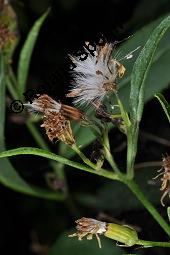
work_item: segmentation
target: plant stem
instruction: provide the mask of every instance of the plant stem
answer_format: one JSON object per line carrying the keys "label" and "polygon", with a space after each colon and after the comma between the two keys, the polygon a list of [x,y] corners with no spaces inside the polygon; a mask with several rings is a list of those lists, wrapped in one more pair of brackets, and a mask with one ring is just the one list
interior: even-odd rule
{"label": "plant stem", "polygon": [[169,247],[170,249],[170,242],[162,242],[148,241],[139,239],[136,243],[137,245],[141,245],[145,247],[143,248],[156,247]]}
{"label": "plant stem", "polygon": [[106,127],[103,133],[103,144],[105,151],[105,157],[106,159],[109,163],[112,168],[116,173],[120,173],[120,171],[116,164],[115,160],[114,160],[113,156],[110,151],[110,144],[108,134],[108,128]]}
{"label": "plant stem", "polygon": [[170,227],[167,223],[158,212],[156,209],[146,197],[140,189],[138,185],[132,180],[127,180],[125,179],[121,181],[126,184],[129,188],[135,195],[144,206],[150,213],[153,217],[158,223],[166,233],[170,236]]}
{"label": "plant stem", "polygon": [[78,169],[78,170],[82,170],[88,172],[114,180],[118,180],[127,185],[130,189],[136,196],[139,200],[145,207],[164,230],[170,237],[170,227],[149,201],[147,199],[138,186],[134,181],[130,180],[129,180],[125,177],[115,174],[114,173],[104,169],[99,170],[101,171],[96,171],[90,167],[88,167],[79,163],[69,160],[65,158],[44,150],[36,148],[24,147],[26,148],[23,147],[6,151],[0,153],[0,158],[8,157],[12,156],[25,154],[28,155],[28,154],[35,155],[43,157],[60,162],[60,163],[71,166]]}
{"label": "plant stem", "polygon": [[120,180],[119,176],[110,171],[104,169],[100,169],[100,171],[96,171],[90,167],[73,161],[61,156],[55,154],[51,152],[37,148],[29,147],[20,147],[20,148],[8,150],[6,151],[0,152],[0,158],[3,158],[18,155],[35,155],[39,156],[56,161],[69,166],[76,168],[76,169],[92,173],[99,176],[102,176],[109,179],[114,180]]}
{"label": "plant stem", "polygon": [[88,159],[84,154],[78,147],[78,146],[74,144],[74,145],[71,146],[72,149],[76,152],[86,165],[90,166],[91,168],[96,170],[97,166]]}
{"label": "plant stem", "polygon": [[139,124],[135,122],[129,129],[128,127],[127,138],[127,176],[129,179],[133,179],[134,177],[134,167],[135,159],[137,151],[138,134],[139,130]]}

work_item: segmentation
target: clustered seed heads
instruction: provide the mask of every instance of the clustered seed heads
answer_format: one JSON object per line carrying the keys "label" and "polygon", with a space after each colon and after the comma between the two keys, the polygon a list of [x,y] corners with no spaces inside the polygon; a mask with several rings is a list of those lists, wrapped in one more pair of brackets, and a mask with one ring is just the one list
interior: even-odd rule
{"label": "clustered seed heads", "polygon": [[[117,91],[116,78],[122,78],[125,72],[125,67],[115,59],[112,56],[114,46],[110,43],[106,43],[102,46],[96,46],[96,49],[93,54],[88,54],[86,59],[82,60],[81,58],[74,56],[69,56],[75,66],[75,68],[71,71],[73,79],[71,84],[72,86],[69,93],[65,96],[74,98],[73,103],[76,105],[94,105],[92,106],[100,105],[106,94],[111,91],[115,92]],[[85,54],[89,51],[84,47]]]}
{"label": "clustered seed heads", "polygon": [[167,155],[163,157],[162,162],[162,168],[157,172],[161,172],[155,177],[154,178],[154,179],[159,178],[157,177],[162,176],[161,181],[162,182],[160,190],[163,191],[163,195],[161,197],[161,201],[160,199],[162,206],[165,206],[164,201],[164,199],[166,196],[170,191],[170,182],[169,184],[170,178],[170,156],[168,155]]}
{"label": "clustered seed heads", "polygon": [[[111,91],[115,93],[117,92],[117,86],[116,82],[117,78],[123,77],[125,71],[125,67],[115,59],[112,56],[114,45],[110,43],[103,43],[99,45],[96,45],[95,50],[92,51],[90,44],[86,42],[87,49],[85,46],[84,48],[84,52],[86,56],[84,59],[71,56],[70,57],[75,67],[72,71],[72,75],[73,79],[72,84],[72,88],[66,96],[69,97],[74,97],[73,103],[81,105],[90,105],[96,108],[96,118],[100,119],[103,122],[111,122],[114,124],[119,126],[122,122],[120,118],[119,122],[110,115],[102,101],[107,93]],[[33,102],[24,104],[33,112],[40,112],[43,116],[43,123],[40,127],[44,127],[47,135],[50,141],[60,140],[67,144],[72,146],[75,142],[70,122],[75,121],[83,122],[90,125],[90,123],[84,112],[76,108],[56,101],[46,94],[41,95],[37,93]]]}

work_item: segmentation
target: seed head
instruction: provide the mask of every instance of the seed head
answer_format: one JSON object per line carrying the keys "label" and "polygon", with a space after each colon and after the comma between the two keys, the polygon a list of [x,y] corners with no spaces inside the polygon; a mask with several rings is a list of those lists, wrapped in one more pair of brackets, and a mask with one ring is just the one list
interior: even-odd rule
{"label": "seed head", "polygon": [[70,56],[71,59],[75,66],[74,70],[71,71],[73,80],[71,84],[72,86],[70,93],[67,94],[67,97],[74,97],[74,104],[83,105],[87,105],[92,104],[96,102],[100,104],[106,94],[110,91],[116,92],[117,90],[116,81],[117,77],[121,78],[124,74],[126,68],[116,60],[112,58],[113,46],[111,43],[105,43],[104,46],[96,46],[96,50],[95,50],[94,54],[90,54],[86,48],[84,47],[85,54],[87,54],[86,59],[82,60],[75,56]]}
{"label": "seed head", "polygon": [[45,128],[47,136],[48,136],[49,140],[54,141],[55,139],[60,140],[66,144],[70,145],[71,147],[74,143],[75,145],[75,139],[74,139],[70,123],[70,121],[65,119],[65,118],[61,113],[51,112],[51,113],[44,115],[44,120],[42,125],[40,126]]}
{"label": "seed head", "polygon": [[81,111],[74,107],[73,107],[59,103],[54,100],[49,96],[45,94],[42,95],[37,95],[35,99],[34,98],[33,103],[28,103],[24,105],[28,106],[32,111],[34,111],[42,113],[43,117],[43,124],[40,126],[45,128],[46,132],[47,135],[50,141],[59,140],[71,146],[76,143],[73,135],[72,130],[70,123],[70,120],[75,120],[77,121],[86,120],[85,114]]}

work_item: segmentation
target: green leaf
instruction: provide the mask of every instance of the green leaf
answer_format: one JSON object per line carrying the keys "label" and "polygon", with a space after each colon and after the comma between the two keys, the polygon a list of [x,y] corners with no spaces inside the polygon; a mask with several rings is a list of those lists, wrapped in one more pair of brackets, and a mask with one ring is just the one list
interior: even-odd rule
{"label": "green leaf", "polygon": [[144,102],[144,98],[145,88],[147,76],[151,66],[155,52],[161,39],[167,30],[170,26],[170,16],[168,16],[156,27],[150,36],[144,47],[140,53],[134,65],[132,72],[131,81],[130,102],[130,112],[132,121],[139,122],[141,119],[143,110]]}
{"label": "green leaf", "polygon": [[120,247],[117,247],[115,242],[105,237],[101,237],[101,242],[102,246],[101,250],[98,246],[97,240],[94,236],[92,240],[87,240],[85,237],[81,242],[80,240],[79,242],[77,238],[69,238],[67,234],[71,234],[76,231],[74,229],[73,231],[68,233],[64,233],[60,236],[52,247],[49,252],[49,255],[54,255],[58,254],[63,255],[92,255],[90,254],[97,255],[104,255],[108,254],[117,255],[121,255],[123,251],[122,251]]}
{"label": "green leaf", "polygon": [[170,122],[170,106],[168,102],[167,102],[165,98],[161,93],[157,93],[155,96],[159,101],[167,117],[169,122]]}
{"label": "green leaf", "polygon": [[26,82],[28,74],[29,67],[32,54],[37,38],[39,34],[40,29],[43,23],[50,11],[50,9],[48,9],[34,24],[30,31],[28,35],[21,51],[20,54],[18,66],[18,78],[17,76],[18,84],[18,88],[20,95],[21,96],[25,91]]}
{"label": "green leaf", "polygon": [[167,207],[167,213],[169,221],[170,221],[170,207]]}
{"label": "green leaf", "polygon": [[22,155],[32,155],[39,156],[56,161],[61,163],[75,168],[81,170],[95,174],[101,176],[114,180],[118,180],[118,176],[109,171],[102,169],[100,171],[96,171],[88,166],[84,165],[80,163],[75,162],[68,159],[59,155],[57,155],[48,151],[42,149],[29,147],[21,147],[19,148],[6,151],[0,152],[0,158],[11,157],[11,156]]}
{"label": "green leaf", "polygon": [[137,151],[138,132],[139,128],[139,124],[142,116],[144,104],[145,88],[149,70],[150,70],[154,55],[161,39],[167,30],[170,26],[170,16],[168,16],[154,29],[142,50],[139,55],[134,65],[132,72],[131,81],[130,100],[129,105],[130,103],[130,116],[132,125],[129,129],[127,139],[128,137],[127,164],[127,170],[128,176],[131,180],[134,175],[134,164]]}
{"label": "green leaf", "polygon": [[[17,172],[13,167],[8,159],[2,158],[0,160],[0,182],[4,185],[16,191],[31,195],[38,197],[51,199],[58,200],[64,199],[64,197],[58,193],[43,189],[30,185],[21,178]],[[4,75],[5,71],[4,60],[2,55],[0,55],[0,107],[0,151],[5,151],[4,137],[5,117],[5,79]]]}

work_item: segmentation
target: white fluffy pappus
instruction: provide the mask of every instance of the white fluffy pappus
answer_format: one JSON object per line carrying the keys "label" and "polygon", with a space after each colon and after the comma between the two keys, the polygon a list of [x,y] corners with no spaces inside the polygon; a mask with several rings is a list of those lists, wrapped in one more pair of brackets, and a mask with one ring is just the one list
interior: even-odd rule
{"label": "white fluffy pappus", "polygon": [[82,60],[78,57],[74,56],[70,56],[70,58],[76,67],[71,71],[72,77],[71,87],[70,92],[65,96],[70,97],[74,97],[73,103],[79,105],[79,106],[84,105],[95,104],[100,105],[100,104],[105,96],[109,91],[117,91],[116,84],[116,78],[119,77],[121,78],[124,74],[125,70],[125,67],[112,57],[113,48],[113,44],[109,43],[106,43],[102,46],[96,46],[96,51],[95,49],[93,56],[84,46],[84,50],[86,57]]}

